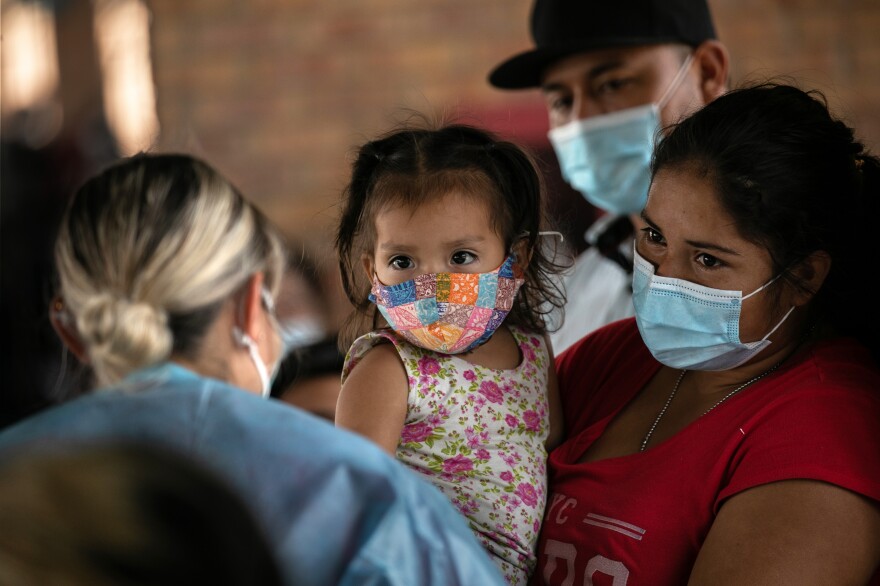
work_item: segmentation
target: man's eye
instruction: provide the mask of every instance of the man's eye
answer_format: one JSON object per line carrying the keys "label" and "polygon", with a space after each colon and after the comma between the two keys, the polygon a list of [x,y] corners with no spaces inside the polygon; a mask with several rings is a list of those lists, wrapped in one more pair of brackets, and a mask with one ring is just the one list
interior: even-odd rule
{"label": "man's eye", "polygon": [[566,112],[571,109],[573,100],[571,96],[546,96],[546,102],[549,110],[553,112]]}
{"label": "man's eye", "polygon": [[452,264],[459,265],[464,265],[469,264],[475,260],[476,256],[470,252],[462,251],[458,251],[453,254],[451,258]]}
{"label": "man's eye", "polygon": [[389,263],[392,267],[398,270],[405,270],[409,269],[413,267],[412,261],[407,257],[402,256],[398,256],[391,259]]}
{"label": "man's eye", "polygon": [[631,82],[630,78],[613,78],[602,82],[596,87],[596,95],[601,95],[615,93],[622,90],[624,88]]}

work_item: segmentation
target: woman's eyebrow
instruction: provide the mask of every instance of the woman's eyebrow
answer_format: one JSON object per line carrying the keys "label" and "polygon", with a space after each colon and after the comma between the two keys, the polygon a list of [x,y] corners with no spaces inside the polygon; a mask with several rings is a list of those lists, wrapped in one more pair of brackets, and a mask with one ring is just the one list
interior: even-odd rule
{"label": "woman's eyebrow", "polygon": [[[736,256],[741,256],[741,253],[733,249],[717,244],[709,242],[697,240],[685,239],[685,242],[689,245],[696,248],[701,248]],[[644,208],[640,214],[643,221],[652,228],[663,234],[663,232],[649,216]]]}

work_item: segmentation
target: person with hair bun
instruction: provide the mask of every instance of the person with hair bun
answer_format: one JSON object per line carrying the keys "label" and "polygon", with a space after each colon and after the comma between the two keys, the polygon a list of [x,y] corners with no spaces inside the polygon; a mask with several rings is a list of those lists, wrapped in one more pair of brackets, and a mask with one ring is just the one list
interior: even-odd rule
{"label": "person with hair bun", "polygon": [[540,584],[616,583],[670,585],[880,585],[880,313],[873,306],[870,274],[876,264],[873,223],[880,213],[880,160],[865,151],[851,128],[831,115],[822,94],[777,82],[748,86],[726,93],[671,128],[653,153],[650,189],[634,251],[633,298],[636,317],[605,326],[582,339],[559,357],[557,364],[567,440],[549,456],[550,496],[539,545]]}
{"label": "person with hair bun", "polygon": [[54,249],[61,288],[50,310],[52,322],[65,344],[95,372],[97,390],[41,412],[0,431],[0,459],[48,449],[107,440],[137,441],[167,448],[204,464],[246,499],[272,546],[286,584],[502,584],[504,580],[469,529],[442,494],[371,443],[289,405],[265,399],[284,349],[273,309],[285,258],[281,237],[264,216],[212,167],[190,156],[179,154],[141,154],[122,161],[86,181],[69,203]]}

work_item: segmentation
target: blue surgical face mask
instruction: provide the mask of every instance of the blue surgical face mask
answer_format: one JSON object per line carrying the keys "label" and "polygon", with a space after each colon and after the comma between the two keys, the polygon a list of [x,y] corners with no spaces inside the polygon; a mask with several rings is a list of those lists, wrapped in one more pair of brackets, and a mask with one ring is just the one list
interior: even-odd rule
{"label": "blue surgical face mask", "polygon": [[278,322],[278,328],[282,341],[282,356],[286,356],[293,351],[318,342],[326,337],[328,333],[322,323],[321,320],[314,316],[304,315],[305,316],[291,317]]}
{"label": "blue surgical face mask", "polygon": [[672,368],[694,370],[717,371],[734,368],[746,362],[770,345],[769,337],[790,315],[794,307],[789,310],[778,324],[759,341],[744,343],[739,339],[739,324],[742,301],[764,289],[776,280],[778,276],[746,296],[739,291],[713,289],[679,279],[655,276],[653,265],[640,256],[636,250],[634,254],[633,301],[638,328],[645,343],[657,361]]}
{"label": "blue surgical face mask", "polygon": [[551,130],[548,135],[556,153],[564,179],[593,205],[614,214],[638,214],[646,203],[650,177],[649,168],[655,137],[660,128],[660,112],[683,80],[693,59],[691,54],[684,62],[659,102],[576,121]]}

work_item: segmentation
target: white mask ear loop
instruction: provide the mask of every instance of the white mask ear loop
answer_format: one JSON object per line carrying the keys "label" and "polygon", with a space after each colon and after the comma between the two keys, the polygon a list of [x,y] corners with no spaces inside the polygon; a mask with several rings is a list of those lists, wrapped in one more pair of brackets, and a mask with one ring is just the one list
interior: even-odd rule
{"label": "white mask ear loop", "polygon": [[792,306],[779,322],[763,337],[761,341],[765,340],[777,330],[786,320],[789,316],[794,310],[796,306]]}
{"label": "white mask ear loop", "polygon": [[[562,242],[564,238],[563,234],[557,231],[538,231],[537,234],[539,236],[558,236]],[[524,238],[528,237],[528,232],[524,231],[517,237],[520,238]]]}
{"label": "white mask ear loop", "polygon": [[[271,382],[269,374],[265,364],[259,354],[257,345],[253,339],[237,326],[233,328],[233,333],[236,340],[247,348],[251,359],[254,364],[261,382],[261,394],[263,398],[267,398],[271,392]],[[264,304],[265,308],[271,319],[274,319],[275,306],[271,294],[264,288],[261,289],[261,298]]]}
{"label": "white mask ear loop", "polygon": [[767,282],[766,283],[747,295],[742,296],[741,300],[745,300],[763,290],[769,286],[781,277],[782,272]]}
{"label": "white mask ear loop", "polygon": [[692,51],[682,64],[676,75],[660,99],[657,103],[658,110],[662,110],[662,109],[675,92],[687,73],[690,65],[693,61],[694,55]]}
{"label": "white mask ear loop", "polygon": [[[785,321],[794,310],[796,306],[792,306],[779,322],[761,339],[761,342],[765,340],[777,330]],[[741,300],[742,301],[754,295],[763,290],[780,278],[783,274],[781,273],[751,293],[742,297]]]}
{"label": "white mask ear loop", "polygon": [[238,341],[246,347],[249,353],[251,359],[254,364],[261,382],[261,394],[263,398],[267,398],[271,390],[270,379],[266,366],[259,354],[257,346],[253,339],[247,334],[243,332],[239,329],[235,327],[235,333]]}
{"label": "white mask ear loop", "polygon": [[556,236],[559,238],[560,242],[564,242],[564,235],[561,233],[557,231],[539,231],[538,234],[540,236]]}
{"label": "white mask ear loop", "polygon": [[[537,235],[542,237],[549,236],[555,236],[559,238],[560,243],[564,242],[564,236],[561,232],[555,231],[538,231]],[[529,233],[524,231],[519,236],[519,238],[527,238]]]}

